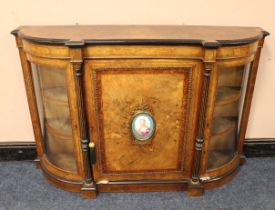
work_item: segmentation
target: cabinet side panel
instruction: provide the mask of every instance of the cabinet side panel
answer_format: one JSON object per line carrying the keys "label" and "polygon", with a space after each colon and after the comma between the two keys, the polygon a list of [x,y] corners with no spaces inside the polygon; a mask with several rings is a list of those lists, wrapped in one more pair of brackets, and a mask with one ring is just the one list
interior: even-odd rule
{"label": "cabinet side panel", "polygon": [[44,149],[42,143],[42,136],[40,123],[39,116],[39,112],[37,107],[35,93],[34,86],[32,78],[31,66],[27,59],[26,53],[24,52],[23,47],[22,41],[20,38],[16,37],[16,41],[19,52],[20,58],[23,74],[25,86],[28,102],[31,117],[32,125],[34,133],[36,145],[37,154],[39,161],[44,153]]}

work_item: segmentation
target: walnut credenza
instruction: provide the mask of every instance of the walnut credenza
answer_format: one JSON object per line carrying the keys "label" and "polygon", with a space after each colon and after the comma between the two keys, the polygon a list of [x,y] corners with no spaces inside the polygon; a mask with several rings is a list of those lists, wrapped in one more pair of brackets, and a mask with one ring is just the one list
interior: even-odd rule
{"label": "walnut credenza", "polygon": [[13,31],[19,50],[32,122],[37,148],[37,167],[41,168],[48,181],[60,188],[81,193],[84,198],[95,197],[97,192],[154,191],[187,190],[189,195],[193,196],[202,194],[204,189],[210,189],[224,184],[231,180],[237,172],[240,164],[244,163],[243,145],[261,50],[267,32],[255,27],[174,26],[23,26]]}

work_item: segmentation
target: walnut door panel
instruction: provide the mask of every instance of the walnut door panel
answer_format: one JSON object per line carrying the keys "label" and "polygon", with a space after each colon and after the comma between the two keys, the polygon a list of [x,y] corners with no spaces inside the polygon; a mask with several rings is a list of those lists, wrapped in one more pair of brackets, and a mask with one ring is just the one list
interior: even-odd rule
{"label": "walnut door panel", "polygon": [[173,63],[169,62],[157,61],[152,62],[143,60],[137,65],[133,62],[118,62],[108,67],[108,61],[92,61],[85,64],[86,73],[85,80],[88,90],[86,95],[88,107],[90,130],[91,133],[90,138],[95,144],[97,161],[93,168],[94,177],[97,182],[104,179],[110,180],[132,180],[140,178],[141,176],[145,179],[168,179],[185,178],[190,175],[191,162],[194,148],[193,135],[195,129],[197,108],[195,103],[198,98],[198,93],[200,81],[199,70],[200,62],[194,62],[180,61]]}

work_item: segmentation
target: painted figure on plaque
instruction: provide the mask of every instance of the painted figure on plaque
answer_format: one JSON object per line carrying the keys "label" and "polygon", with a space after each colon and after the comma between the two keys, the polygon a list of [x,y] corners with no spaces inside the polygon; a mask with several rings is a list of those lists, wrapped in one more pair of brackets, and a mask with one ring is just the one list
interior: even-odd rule
{"label": "painted figure on plaque", "polygon": [[150,126],[148,122],[149,121],[144,120],[146,119],[140,118],[142,119],[139,119],[136,130],[137,130],[137,131],[140,135],[144,137],[148,134],[150,130]]}
{"label": "painted figure on plaque", "polygon": [[139,140],[145,140],[151,137],[154,131],[154,126],[155,128],[154,122],[151,115],[150,115],[146,113],[139,113],[133,118],[132,125],[132,133],[135,138]]}

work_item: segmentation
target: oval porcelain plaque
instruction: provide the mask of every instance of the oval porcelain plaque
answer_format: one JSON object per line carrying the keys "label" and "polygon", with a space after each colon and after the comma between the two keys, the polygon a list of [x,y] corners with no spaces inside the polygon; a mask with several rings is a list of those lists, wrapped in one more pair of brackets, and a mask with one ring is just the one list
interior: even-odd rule
{"label": "oval porcelain plaque", "polygon": [[149,139],[154,134],[155,128],[155,124],[153,118],[150,114],[146,113],[139,113],[134,116],[132,121],[131,124],[131,129],[133,137],[138,140],[142,140],[141,141]]}

